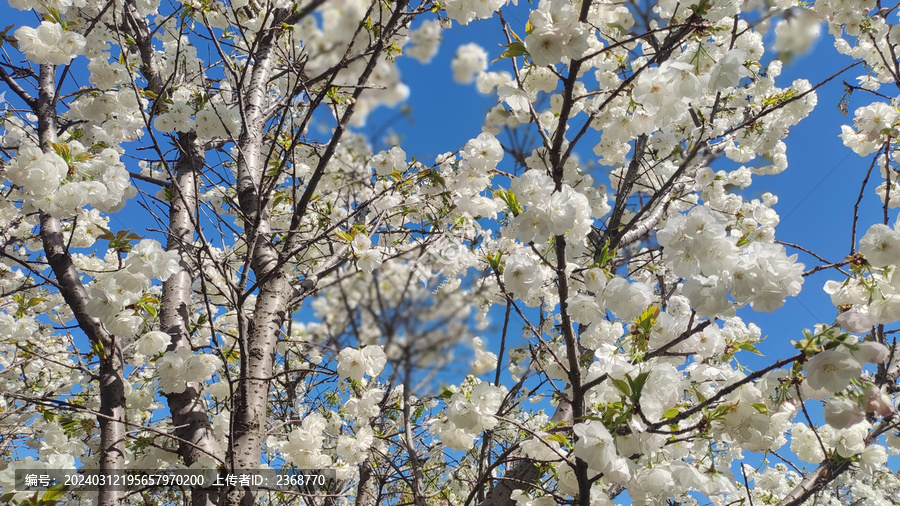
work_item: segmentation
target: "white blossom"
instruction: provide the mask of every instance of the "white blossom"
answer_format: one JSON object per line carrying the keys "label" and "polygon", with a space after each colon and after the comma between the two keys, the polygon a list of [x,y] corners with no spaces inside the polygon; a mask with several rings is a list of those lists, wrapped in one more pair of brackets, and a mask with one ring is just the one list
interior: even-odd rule
{"label": "white blossom", "polygon": [[[474,43],[469,43],[460,46],[457,50],[456,54],[451,63],[454,81],[461,84],[467,84],[473,82],[477,75],[487,70],[488,56],[486,51],[480,46]],[[455,0],[461,3],[465,0]]]}
{"label": "white blossom", "polygon": [[825,389],[831,392],[841,391],[849,385],[851,380],[859,377],[862,371],[860,363],[847,352],[836,350],[826,350],[818,354],[804,364],[804,371],[810,386],[815,389]]}

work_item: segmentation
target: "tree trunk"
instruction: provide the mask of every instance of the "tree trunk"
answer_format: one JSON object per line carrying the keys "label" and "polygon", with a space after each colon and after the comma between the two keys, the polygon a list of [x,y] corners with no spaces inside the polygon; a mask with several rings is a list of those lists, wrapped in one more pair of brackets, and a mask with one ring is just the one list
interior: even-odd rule
{"label": "tree trunk", "polygon": [[[512,492],[517,489],[527,490],[531,488],[540,480],[542,473],[536,464],[529,460],[522,460],[511,468],[502,479],[498,480],[497,484],[489,491],[485,500],[481,502],[479,506],[514,506],[516,502],[511,499]],[[567,425],[572,423],[572,405],[561,399],[554,414],[551,418],[551,422],[566,421]]]}
{"label": "tree trunk", "polygon": [[[261,151],[265,129],[265,97],[273,63],[271,56],[276,30],[268,29],[262,32],[253,58],[254,64],[246,100],[242,113],[243,124],[239,142],[237,186],[239,204],[243,215],[245,235],[251,256],[250,265],[258,281],[265,277],[261,284],[255,306],[245,331],[239,335],[241,367],[237,391],[233,400],[231,445],[227,464],[233,469],[254,469],[260,466],[261,449],[265,434],[270,377],[273,369],[277,335],[286,317],[286,308],[292,289],[278,266],[279,254],[272,244],[268,215],[260,199],[259,190],[263,176]],[[226,501],[228,505],[248,505],[253,503],[253,492],[248,491],[230,491]],[[283,17],[276,14],[275,19]]]}
{"label": "tree trunk", "polygon": [[[126,403],[124,389],[123,358],[119,341],[107,331],[97,319],[89,316],[85,308],[88,295],[64,242],[60,220],[42,212],[40,216],[41,229],[40,234],[47,261],[56,276],[60,292],[72,311],[80,327],[84,331],[97,353],[99,361],[100,416],[98,420],[100,431],[100,441],[98,458],[100,474],[111,475],[123,472],[125,467],[125,409]],[[36,106],[40,147],[46,153],[53,152],[57,128],[55,66],[44,64],[40,66],[39,85],[39,96]],[[104,484],[99,487],[98,506],[117,506],[124,500],[124,490]]]}
{"label": "tree trunk", "polygon": [[[193,274],[191,254],[195,231],[194,215],[197,203],[196,187],[198,174],[204,163],[204,152],[200,142],[194,134],[183,134],[178,137],[181,153],[173,183],[174,197],[170,205],[167,251],[177,251],[181,257],[179,270],[163,283],[160,316],[160,328],[171,337],[170,350],[191,349],[190,334],[190,310]],[[225,463],[220,443],[215,439],[205,403],[201,395],[201,385],[189,381],[184,392],[166,395],[177,437],[191,444],[180,443],[179,452],[188,467],[204,457],[213,459],[219,464]],[[212,506],[218,502],[218,495],[214,490],[202,491],[198,489],[192,492],[191,500],[192,506]]]}

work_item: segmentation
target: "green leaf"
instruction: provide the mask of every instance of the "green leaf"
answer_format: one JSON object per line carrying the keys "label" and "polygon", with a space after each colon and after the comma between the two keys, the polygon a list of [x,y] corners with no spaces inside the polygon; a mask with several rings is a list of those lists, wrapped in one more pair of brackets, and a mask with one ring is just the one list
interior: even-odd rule
{"label": "green leaf", "polygon": [[702,0],[696,4],[690,6],[691,10],[700,17],[704,17],[707,13],[710,6],[710,3],[706,0]]}
{"label": "green leaf", "polygon": [[618,379],[611,379],[612,382],[616,388],[620,390],[626,397],[631,397],[631,389],[629,383],[624,380]]}
{"label": "green leaf", "polygon": [[60,11],[52,7],[48,7],[46,10],[45,17],[58,24],[63,25],[64,23]]}
{"label": "green leaf", "polygon": [[562,446],[567,447],[571,446],[569,441],[567,437],[563,434],[559,433],[550,434],[546,439],[550,441],[554,441],[560,443]]}
{"label": "green leaf", "polygon": [[524,45],[520,42],[513,42],[505,46],[507,49],[503,51],[499,57],[492,61],[492,63],[503,59],[509,58],[513,58],[527,54],[528,52]]}
{"label": "green leaf", "polygon": [[73,157],[73,161],[76,162],[83,162],[88,161],[94,158],[94,157],[95,156],[90,153],[86,152],[82,152],[77,154]]}
{"label": "green leaf", "polygon": [[91,343],[91,351],[97,356],[101,358],[106,358],[106,351],[104,346],[101,341],[98,340]]}
{"label": "green leaf", "polygon": [[[694,391],[697,396],[700,403],[703,403],[707,402],[707,398],[701,393],[699,389],[695,388],[694,387]],[[692,386],[696,387],[697,385],[695,384]]]}
{"label": "green leaf", "polygon": [[444,388],[444,389],[437,397],[437,398],[444,399],[446,400],[451,398],[453,396],[454,392],[448,388]]}
{"label": "green leaf", "polygon": [[677,407],[672,407],[668,409],[661,415],[661,419],[668,419],[673,418],[678,415],[680,411]]}
{"label": "green leaf", "polygon": [[72,161],[72,155],[70,147],[66,144],[59,143],[55,143],[51,142],[50,144],[53,148],[57,155],[61,157],[67,164],[71,165]]}
{"label": "green leaf", "polygon": [[741,350],[748,351],[757,355],[764,356],[751,342],[745,341],[734,342],[734,346]]}
{"label": "green leaf", "polygon": [[6,27],[0,34],[0,46],[1,48],[4,42],[8,42],[12,45],[18,49],[16,39],[12,36],[8,35],[8,32],[16,25],[12,24]]}
{"label": "green leaf", "polygon": [[43,495],[41,499],[43,502],[50,503],[50,502],[55,503],[65,494],[66,490],[66,486],[61,483],[56,483],[51,486]]}
{"label": "green leaf", "polygon": [[448,185],[443,177],[442,177],[437,169],[432,169],[425,174],[428,179],[436,186],[446,187]]}
{"label": "green leaf", "polygon": [[287,193],[283,191],[279,191],[274,194],[272,207],[276,207],[282,202],[287,201],[288,197]]}
{"label": "green leaf", "polygon": [[144,239],[143,237],[131,232],[128,230],[121,230],[113,234],[110,230],[100,226],[100,228],[105,232],[98,237],[100,238],[109,241],[109,246],[110,248],[120,252],[128,252],[132,249],[131,241]]}
{"label": "green leaf", "polygon": [[635,321],[635,326],[644,334],[648,336],[656,322],[656,318],[655,314],[658,314],[659,306],[654,307],[652,306],[644,311]]}
{"label": "green leaf", "polygon": [[106,240],[114,240],[115,236],[112,234],[111,230],[107,229],[106,228],[99,225],[96,226],[105,232],[97,237]]}
{"label": "green leaf", "polygon": [[154,319],[158,316],[158,311],[156,307],[152,305],[146,304],[138,304],[141,308],[145,309]]}
{"label": "green leaf", "polygon": [[484,257],[487,261],[491,268],[497,273],[502,274],[502,266],[501,262],[503,253],[502,251],[495,254],[486,254]]}
{"label": "green leaf", "polygon": [[510,212],[513,216],[517,216],[521,213],[524,212],[524,208],[517,201],[515,194],[508,190],[496,190],[494,193],[503,200]]}
{"label": "green leaf", "polygon": [[549,421],[541,428],[546,431],[552,431],[552,430],[560,427],[564,427],[568,425],[566,420],[560,420],[556,421]]}
{"label": "green leaf", "polygon": [[597,263],[597,267],[604,267],[611,260],[616,256],[617,250],[609,248],[610,242],[608,239],[601,250]]}
{"label": "green leaf", "polygon": [[231,349],[226,351],[224,355],[228,363],[234,364],[239,360],[240,356],[240,350],[236,349]]}
{"label": "green leaf", "polygon": [[719,420],[723,420],[727,415],[736,409],[737,405],[735,404],[724,404],[716,407],[713,411],[709,413],[708,418],[713,421]]}
{"label": "green leaf", "polygon": [[755,410],[764,415],[768,416],[769,414],[769,409],[767,405],[763,403],[754,403],[750,405],[755,409]]}
{"label": "green leaf", "polygon": [[635,403],[639,400],[642,390],[650,374],[649,372],[643,372],[633,379],[629,376],[625,376],[630,384],[633,393],[632,398]]}

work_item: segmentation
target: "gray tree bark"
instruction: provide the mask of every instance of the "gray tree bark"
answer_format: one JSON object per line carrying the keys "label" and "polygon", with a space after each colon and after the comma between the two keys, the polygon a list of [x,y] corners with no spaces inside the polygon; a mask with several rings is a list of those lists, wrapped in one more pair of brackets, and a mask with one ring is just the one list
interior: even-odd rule
{"label": "gray tree bark", "polygon": [[[192,285],[195,270],[191,258],[196,227],[194,216],[197,204],[197,176],[204,164],[204,151],[200,140],[192,134],[181,134],[179,138],[179,146],[182,151],[177,165],[172,187],[174,194],[169,213],[169,234],[166,250],[180,253],[179,270],[163,283],[160,313],[160,328],[169,335],[171,340],[168,350],[191,349],[190,334],[190,313]],[[176,436],[190,444],[180,443],[179,452],[187,466],[209,456],[220,464],[224,463],[224,455],[221,446],[214,436],[206,405],[201,395],[201,386],[195,382],[188,382],[184,392],[166,395],[171,414]],[[192,491],[191,502],[192,506],[211,506],[217,504],[219,494],[214,490],[196,490]]]}
{"label": "gray tree bark", "polygon": [[[40,216],[40,234],[47,261],[54,273],[62,296],[71,309],[80,327],[84,331],[97,353],[100,364],[99,375],[100,414],[98,421],[100,430],[99,467],[101,474],[108,475],[121,473],[125,466],[125,442],[126,434],[125,421],[124,364],[119,340],[108,332],[98,320],[87,313],[86,306],[88,295],[65,244],[60,220],[42,212]],[[54,152],[57,127],[55,66],[44,64],[40,66],[39,93],[35,109],[37,117],[40,146],[44,152]],[[98,506],[117,506],[124,500],[124,490],[104,484],[99,487]]]}

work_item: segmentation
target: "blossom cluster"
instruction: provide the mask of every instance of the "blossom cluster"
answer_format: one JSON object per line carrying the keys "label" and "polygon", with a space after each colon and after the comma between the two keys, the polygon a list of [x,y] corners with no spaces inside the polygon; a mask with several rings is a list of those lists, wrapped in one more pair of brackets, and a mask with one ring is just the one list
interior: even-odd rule
{"label": "blossom cluster", "polygon": [[40,64],[63,65],[68,64],[77,56],[83,53],[85,46],[85,39],[80,33],[72,31],[65,31],[59,23],[48,21],[43,21],[38,28],[22,27],[16,30],[15,35],[17,40],[26,56],[32,61]]}

